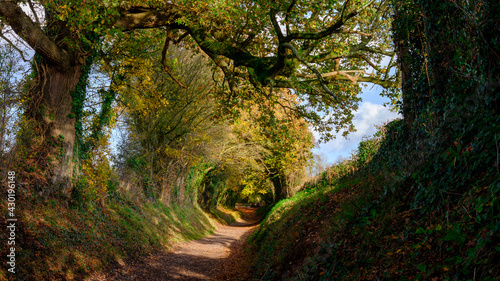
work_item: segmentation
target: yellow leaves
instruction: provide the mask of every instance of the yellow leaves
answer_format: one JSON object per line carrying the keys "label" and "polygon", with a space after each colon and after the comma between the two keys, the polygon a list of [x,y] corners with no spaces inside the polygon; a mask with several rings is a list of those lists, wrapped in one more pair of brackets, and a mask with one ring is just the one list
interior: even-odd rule
{"label": "yellow leaves", "polygon": [[316,20],[314,20],[309,23],[309,24],[311,28],[316,29],[318,25]]}
{"label": "yellow leaves", "polygon": [[109,146],[108,147],[109,142],[107,138],[103,138],[97,145],[95,149],[91,151],[89,157],[86,159],[82,159],[81,166],[81,173],[78,180],[85,186],[82,186],[86,195],[84,196],[89,196],[89,199],[94,199],[101,198],[107,194],[107,183],[114,174],[111,168],[109,156],[110,155]]}
{"label": "yellow leaves", "polygon": [[59,8],[58,20],[65,21],[68,17],[69,13],[71,12],[71,8],[67,8],[69,7],[66,5],[64,5]]}
{"label": "yellow leaves", "polygon": [[179,150],[172,148],[168,146],[166,146],[163,150],[165,156],[172,158],[178,158],[182,157],[182,152]]}

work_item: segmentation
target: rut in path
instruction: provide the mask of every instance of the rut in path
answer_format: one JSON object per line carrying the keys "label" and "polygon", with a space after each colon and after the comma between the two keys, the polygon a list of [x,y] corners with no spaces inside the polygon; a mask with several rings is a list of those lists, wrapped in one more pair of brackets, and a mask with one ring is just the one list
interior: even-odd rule
{"label": "rut in path", "polygon": [[91,281],[114,280],[217,280],[226,275],[223,271],[233,267],[227,265],[235,261],[228,259],[230,253],[240,247],[245,237],[256,227],[255,208],[250,208],[240,207],[239,210],[247,214],[247,221],[240,220],[228,226],[224,225],[218,225],[218,228],[213,235],[198,240],[187,242],[175,247],[173,251],[156,253],[147,257],[143,257],[127,262],[125,265],[117,267],[107,272],[102,272],[91,277],[87,280]]}

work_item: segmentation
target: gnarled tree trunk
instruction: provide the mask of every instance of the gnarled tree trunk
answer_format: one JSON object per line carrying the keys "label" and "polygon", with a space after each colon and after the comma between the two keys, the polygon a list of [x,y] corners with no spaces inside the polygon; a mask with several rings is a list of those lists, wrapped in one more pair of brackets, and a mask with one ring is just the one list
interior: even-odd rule
{"label": "gnarled tree trunk", "polygon": [[26,94],[25,119],[27,126],[21,131],[19,149],[25,153],[26,164],[36,167],[35,172],[43,173],[42,182],[37,180],[39,185],[50,192],[69,195],[71,191],[74,166],[74,151],[76,138],[75,117],[73,110],[74,105],[72,92],[82,93],[80,100],[84,98],[83,92],[85,83],[80,84],[83,89],[77,89],[83,74],[85,64],[89,64],[88,53],[86,54],[77,31],[70,31],[65,22],[58,20],[53,12],[47,11],[45,19],[47,23],[44,29],[32,21],[16,3],[17,1],[3,2],[0,6],[0,14],[18,35],[35,50],[33,76]]}
{"label": "gnarled tree trunk", "polygon": [[74,168],[74,153],[76,137],[75,123],[76,119],[73,111],[73,99],[72,94],[76,89],[82,75],[82,65],[73,65],[63,70],[48,63],[42,58],[35,66],[36,75],[27,94],[28,102],[25,113],[25,117],[35,133],[34,138],[29,146],[28,157],[36,157],[34,160],[49,178],[46,179],[51,187],[48,192],[56,192],[68,195],[71,191],[72,179]]}

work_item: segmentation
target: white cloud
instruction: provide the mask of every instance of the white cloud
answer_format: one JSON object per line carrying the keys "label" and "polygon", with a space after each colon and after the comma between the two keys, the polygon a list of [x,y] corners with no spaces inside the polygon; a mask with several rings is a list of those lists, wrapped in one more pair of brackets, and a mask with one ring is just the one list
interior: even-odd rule
{"label": "white cloud", "polygon": [[[387,108],[382,105],[369,102],[361,102],[359,109],[355,113],[353,123],[357,131],[350,134],[345,138],[339,135],[337,138],[326,143],[322,143],[317,150],[326,154],[328,157],[329,162],[334,162],[340,157],[346,158],[350,156],[350,152],[357,148],[358,145],[364,136],[372,136],[377,130],[374,125],[380,125],[385,122],[393,120],[401,117],[398,113],[392,112]],[[318,135],[315,131],[314,134],[317,138]]]}

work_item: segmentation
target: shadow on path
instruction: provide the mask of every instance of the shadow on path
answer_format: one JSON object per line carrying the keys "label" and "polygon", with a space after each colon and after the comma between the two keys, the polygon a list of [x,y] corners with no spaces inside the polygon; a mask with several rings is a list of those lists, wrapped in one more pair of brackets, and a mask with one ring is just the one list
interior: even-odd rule
{"label": "shadow on path", "polygon": [[[215,234],[198,240],[192,241],[179,245],[171,252],[158,252],[146,257],[139,257],[133,260],[127,262],[123,265],[115,267],[107,272],[102,272],[88,278],[88,281],[114,280],[214,280],[218,273],[217,271],[223,262],[231,262],[226,259],[235,247],[241,246],[240,240],[258,224],[250,215],[250,221],[238,221],[229,226],[219,225]],[[246,208],[243,212],[252,214],[256,208]]]}

